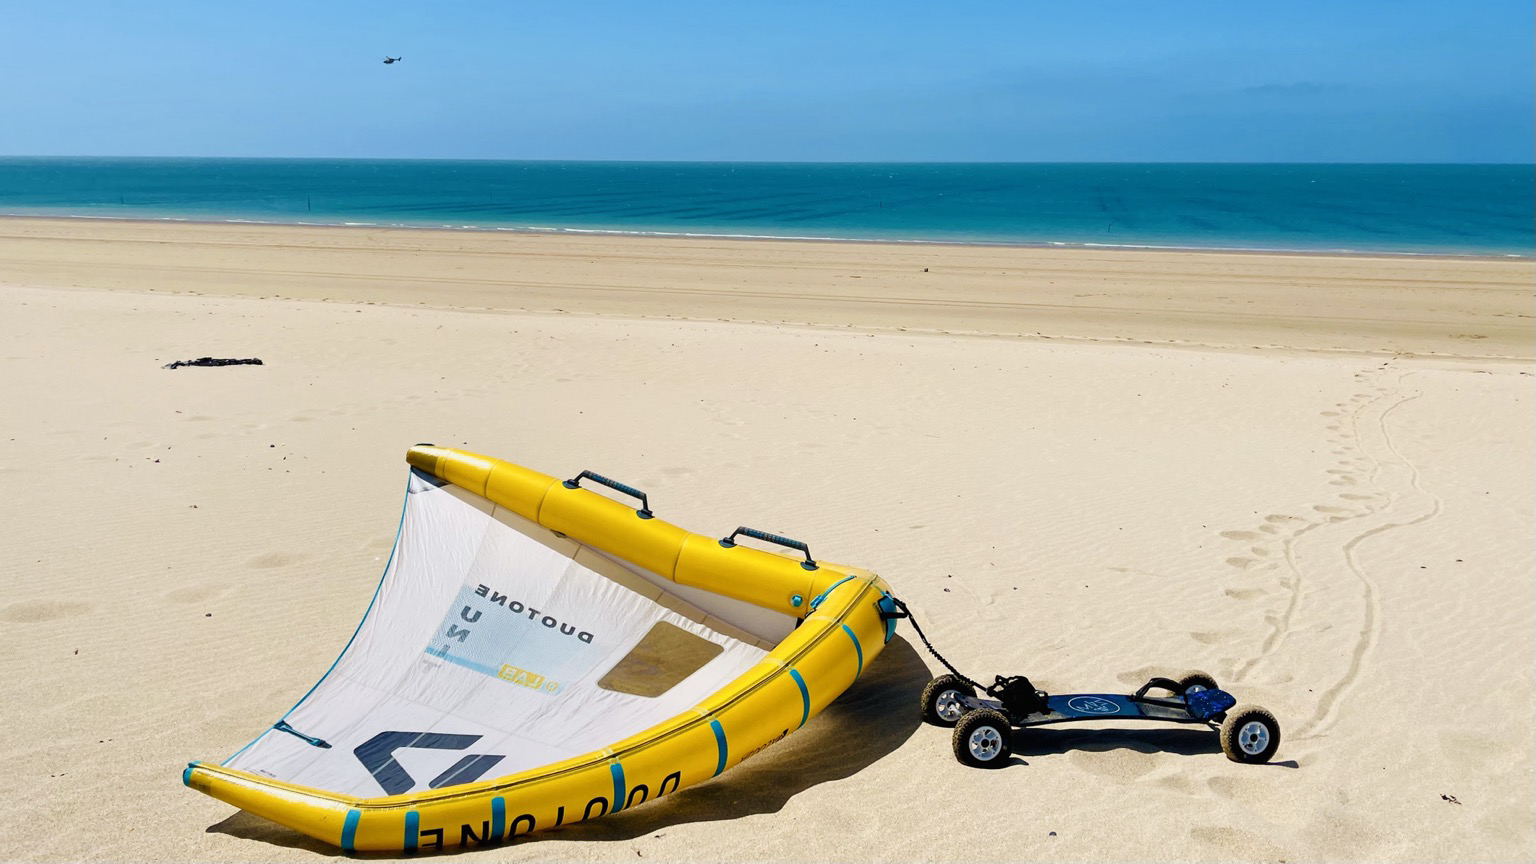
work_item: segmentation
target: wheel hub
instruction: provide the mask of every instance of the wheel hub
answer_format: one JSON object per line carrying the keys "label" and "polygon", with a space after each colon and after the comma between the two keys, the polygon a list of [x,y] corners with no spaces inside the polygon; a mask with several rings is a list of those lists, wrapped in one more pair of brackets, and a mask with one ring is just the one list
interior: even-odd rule
{"label": "wheel hub", "polygon": [[960,701],[960,692],[953,690],[947,690],[938,695],[935,701],[935,712],[943,719],[948,722],[957,722],[964,713],[964,707]]}
{"label": "wheel hub", "polygon": [[1270,739],[1269,730],[1263,723],[1256,721],[1250,721],[1241,727],[1238,734],[1238,745],[1244,753],[1251,756],[1255,756],[1261,753],[1267,748]]}
{"label": "wheel hub", "polygon": [[968,748],[971,755],[979,761],[989,761],[998,757],[1001,750],[1002,739],[997,729],[990,726],[982,726],[971,733],[968,742]]}

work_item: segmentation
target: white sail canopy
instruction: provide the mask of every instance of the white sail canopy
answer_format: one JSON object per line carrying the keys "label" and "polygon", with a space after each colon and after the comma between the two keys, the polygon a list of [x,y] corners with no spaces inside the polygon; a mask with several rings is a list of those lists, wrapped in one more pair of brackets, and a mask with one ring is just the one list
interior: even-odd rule
{"label": "white sail canopy", "polygon": [[504,776],[593,751],[683,712],[749,669],[794,625],[792,618],[671,584],[553,533],[491,502],[413,470],[397,543],[377,592],[356,634],[331,669],[282,720],[225,763],[229,767],[331,792],[368,797],[407,793]]}

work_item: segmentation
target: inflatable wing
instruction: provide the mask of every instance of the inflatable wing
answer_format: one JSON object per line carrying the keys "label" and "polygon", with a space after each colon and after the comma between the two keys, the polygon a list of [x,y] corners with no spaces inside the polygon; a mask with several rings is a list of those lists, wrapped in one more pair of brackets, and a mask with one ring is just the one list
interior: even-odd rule
{"label": "inflatable wing", "polygon": [[[871,572],[812,560],[802,543],[742,528],[740,532],[803,550],[804,561],[690,533],[653,517],[639,491],[589,473],[567,482],[476,454],[425,445],[410,449],[411,477],[396,545],[372,602],[351,641],[326,675],[282,719],[221,765],[192,762],[182,776],[187,786],[349,851],[402,851],[499,842],[533,831],[618,812],[715,776],[798,728],[843,692],[883,648],[895,628],[887,586]],[[641,498],[640,510],[580,486],[583,479]]]}

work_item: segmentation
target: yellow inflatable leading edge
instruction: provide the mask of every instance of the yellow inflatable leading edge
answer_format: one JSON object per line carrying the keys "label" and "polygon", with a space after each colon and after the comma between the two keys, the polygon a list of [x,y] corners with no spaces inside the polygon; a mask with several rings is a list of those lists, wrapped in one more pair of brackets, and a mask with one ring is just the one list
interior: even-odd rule
{"label": "yellow inflatable leading edge", "polygon": [[[349,851],[406,851],[503,842],[518,835],[619,812],[714,777],[799,728],[844,692],[880,653],[894,631],[893,606],[886,583],[870,571],[812,560],[807,549],[804,561],[689,532],[617,500],[579,486],[584,477],[631,494],[639,492],[586,472],[573,483],[509,463],[454,449],[422,445],[408,451],[407,462],[440,485],[451,484],[575,542],[667,582],[787,615],[793,628],[775,644],[760,641],[745,672],[684,711],[588,753],[504,776],[379,797],[344,795],[215,764],[192,762],[182,775],[185,785],[242,809]],[[275,738],[291,747],[331,746],[279,722]],[[795,542],[749,530],[745,533],[772,542]]]}

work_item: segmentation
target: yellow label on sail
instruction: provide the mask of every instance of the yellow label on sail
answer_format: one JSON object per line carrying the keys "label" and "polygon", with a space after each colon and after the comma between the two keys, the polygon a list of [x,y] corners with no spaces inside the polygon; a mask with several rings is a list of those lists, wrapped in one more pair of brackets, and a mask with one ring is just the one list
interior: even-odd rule
{"label": "yellow label on sail", "polygon": [[553,693],[557,691],[559,686],[557,682],[546,681],[545,676],[510,665],[504,664],[497,675],[500,679],[532,689]]}

